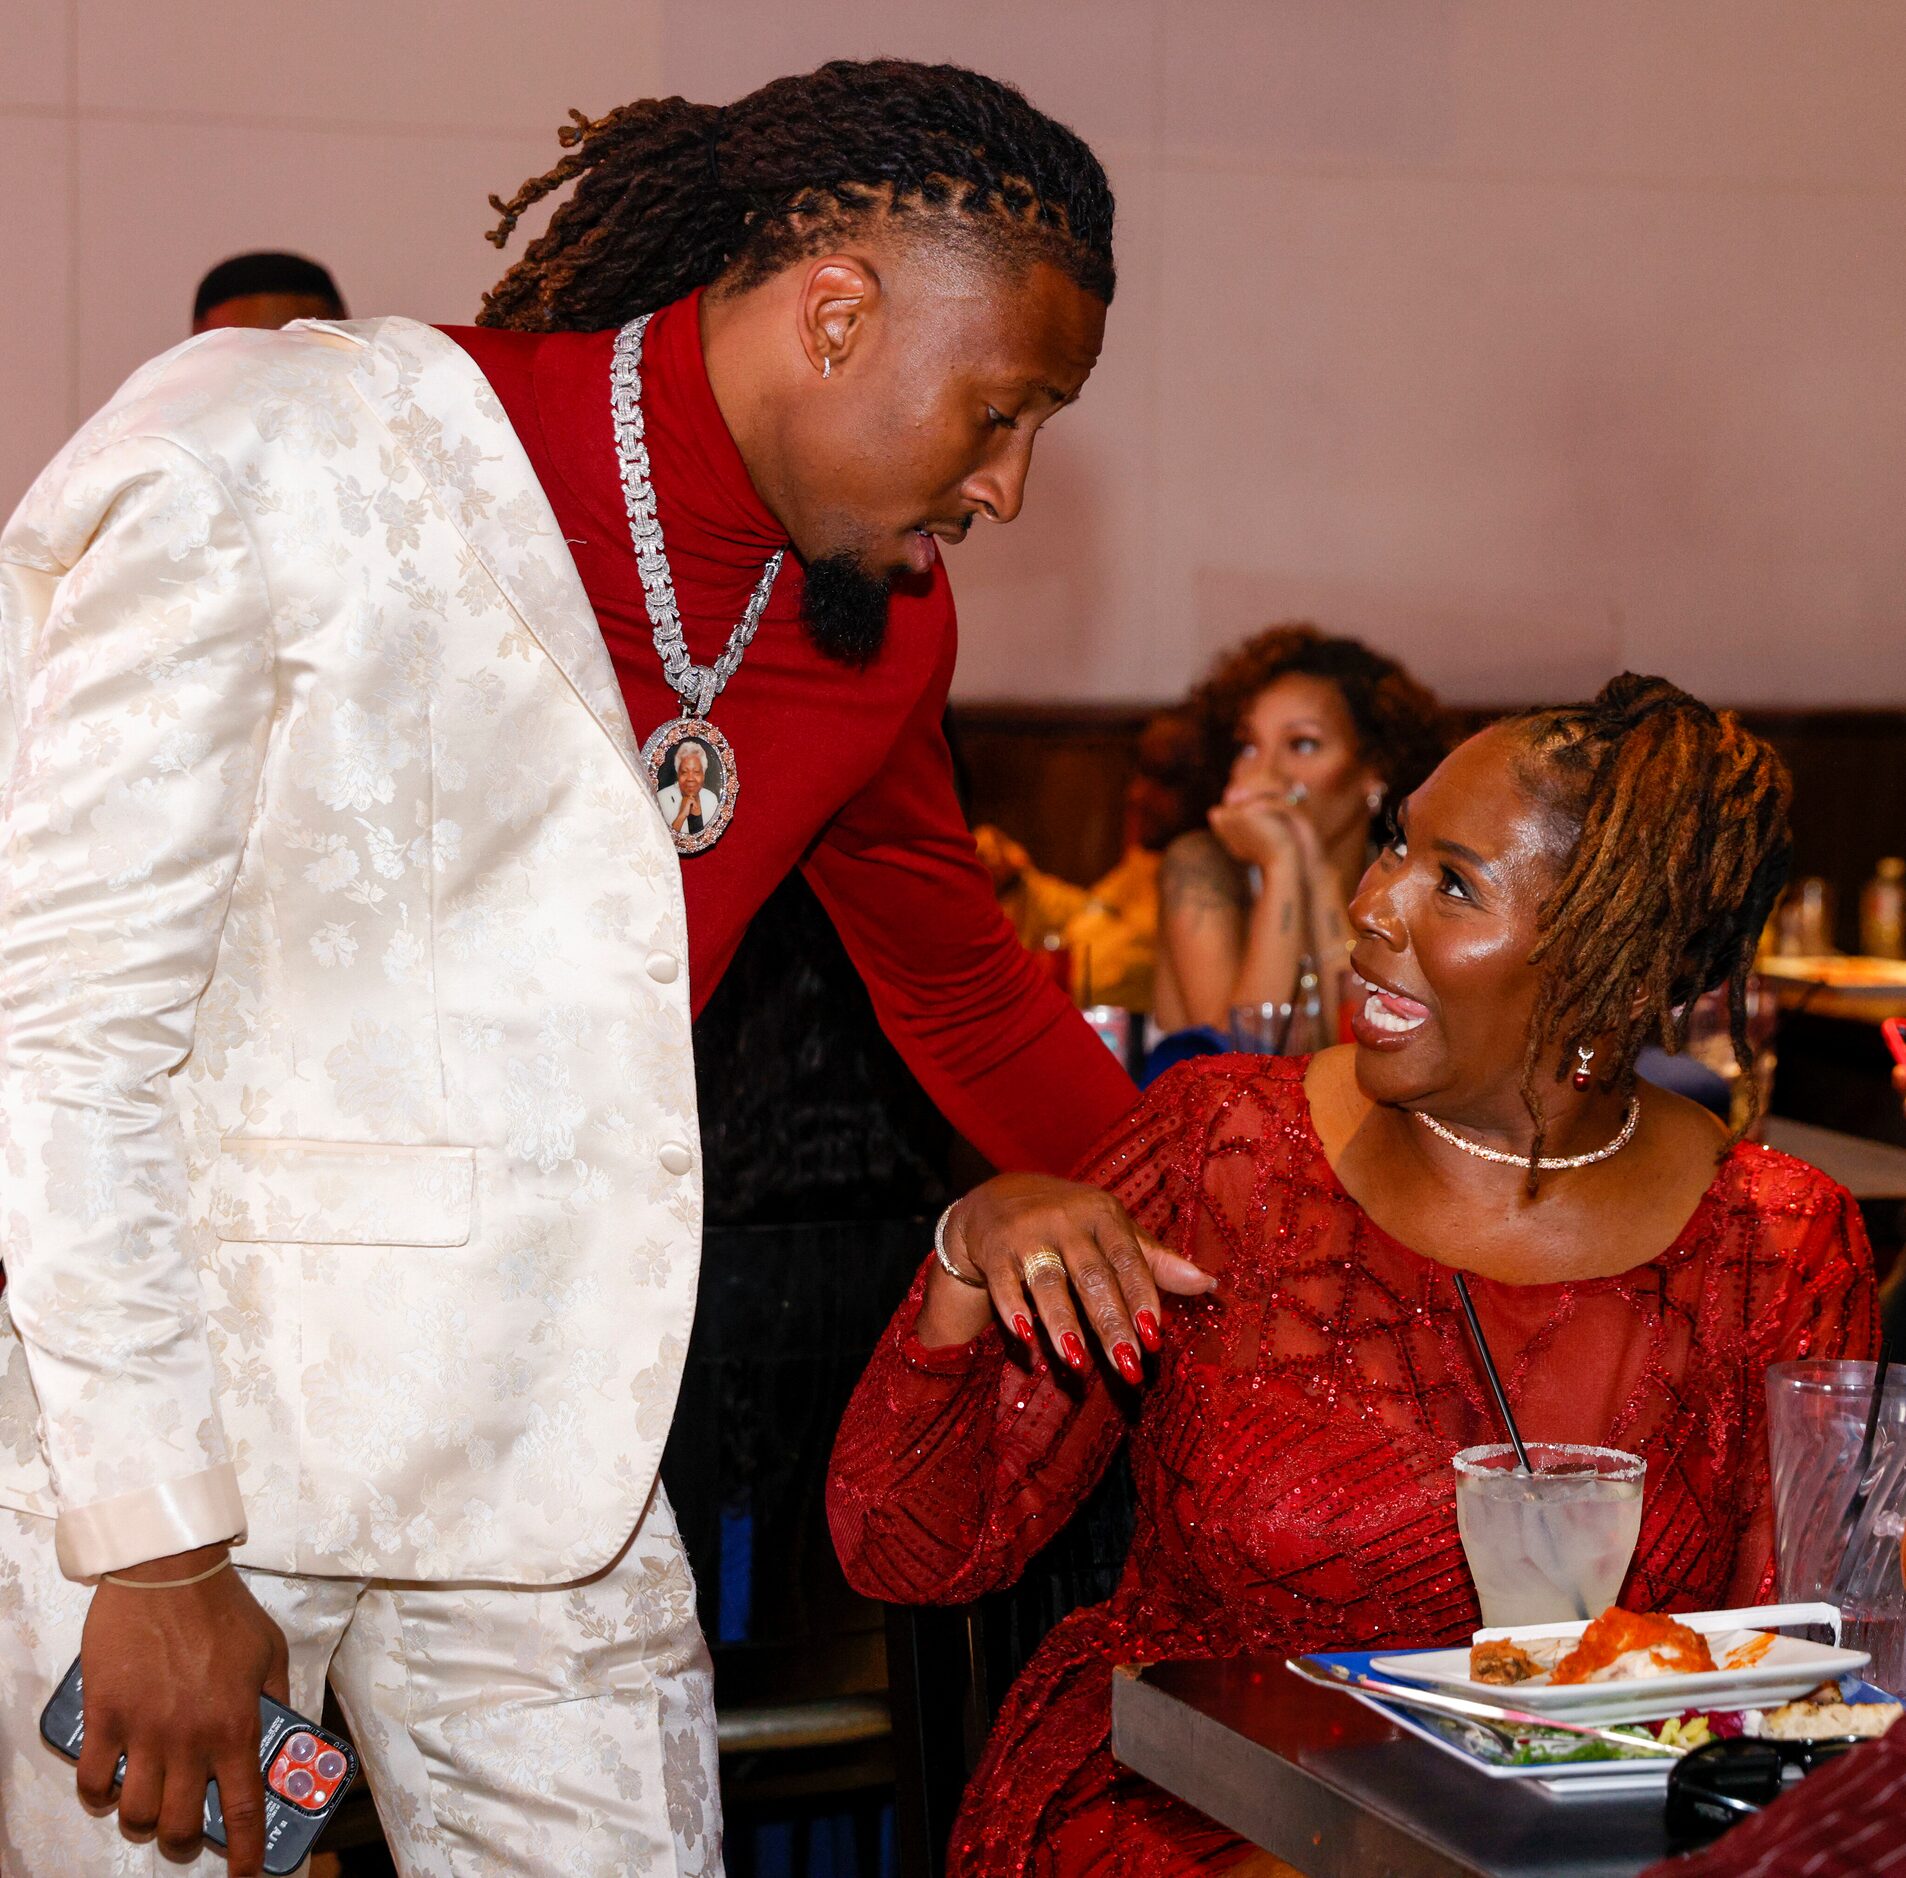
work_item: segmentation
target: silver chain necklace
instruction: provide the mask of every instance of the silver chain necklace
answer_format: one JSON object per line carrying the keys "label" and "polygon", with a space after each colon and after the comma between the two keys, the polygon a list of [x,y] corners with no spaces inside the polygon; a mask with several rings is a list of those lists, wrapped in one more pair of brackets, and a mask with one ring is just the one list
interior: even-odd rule
{"label": "silver chain necklace", "polygon": [[[1569,1157],[1542,1157],[1534,1163],[1538,1171],[1549,1172],[1580,1168],[1607,1160],[1627,1145],[1634,1135],[1639,1118],[1640,1100],[1637,1094],[1631,1097],[1621,1129],[1612,1141],[1597,1150]],[[1475,1157],[1498,1164],[1528,1168],[1527,1157],[1487,1147],[1466,1138],[1423,1111],[1413,1111],[1418,1119],[1441,1139]]]}
{"label": "silver chain necklace", "polygon": [[615,340],[611,374],[611,410],[623,493],[653,641],[668,683],[682,701],[683,714],[652,731],[641,752],[677,850],[687,856],[711,848],[731,823],[739,787],[733,751],[722,733],[707,719],[712,703],[735,673],[755,635],[787,551],[773,552],[721,654],[711,666],[696,666],[687,650],[651,481],[642,410],[640,369],[643,338],[650,316],[644,314],[622,327]]}

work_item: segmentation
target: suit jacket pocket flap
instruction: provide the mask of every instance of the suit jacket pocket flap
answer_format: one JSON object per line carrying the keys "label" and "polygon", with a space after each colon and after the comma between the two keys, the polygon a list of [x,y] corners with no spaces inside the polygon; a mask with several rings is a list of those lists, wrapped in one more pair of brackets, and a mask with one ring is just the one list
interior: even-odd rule
{"label": "suit jacket pocket flap", "polygon": [[215,1170],[211,1218],[217,1237],[224,1241],[457,1247],[471,1238],[474,1204],[475,1151],[471,1147],[226,1138]]}

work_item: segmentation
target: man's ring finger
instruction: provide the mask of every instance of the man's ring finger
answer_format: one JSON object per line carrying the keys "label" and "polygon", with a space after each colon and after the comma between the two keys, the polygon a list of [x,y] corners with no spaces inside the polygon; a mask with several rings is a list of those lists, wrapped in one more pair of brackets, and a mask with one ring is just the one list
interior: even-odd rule
{"label": "man's ring finger", "polygon": [[1047,1246],[1039,1249],[1025,1261],[1021,1271],[1022,1280],[1030,1285],[1046,1272],[1053,1272],[1063,1280],[1068,1274],[1063,1258],[1054,1248]]}

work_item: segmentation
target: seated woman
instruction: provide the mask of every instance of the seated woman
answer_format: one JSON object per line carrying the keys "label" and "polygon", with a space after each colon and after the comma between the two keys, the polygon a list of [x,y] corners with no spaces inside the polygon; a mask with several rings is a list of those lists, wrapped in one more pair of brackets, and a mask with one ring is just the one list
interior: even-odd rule
{"label": "seated woman", "polygon": [[1761,1374],[1784,1357],[1871,1355],[1876,1315],[1870,1256],[1851,1196],[1806,1164],[1732,1140],[1708,1112],[1632,1074],[1644,1042],[1676,1044],[1689,1002],[1719,984],[1739,1002],[1758,934],[1787,866],[1787,775],[1766,744],[1664,681],[1623,676],[1589,705],[1518,716],[1469,739],[1414,793],[1353,901],[1356,1042],[1309,1058],[1200,1058],[1158,1083],[1086,1170],[1103,1192],[1006,1175],[961,1200],[861,1382],[838,1439],[829,1488],[834,1541],[855,1586],[885,1600],[962,1602],[1013,1580],[1129,1440],[1140,1510],[1120,1591],[1052,1632],[1007,1698],[953,1838],[952,1873],[1164,1873],[1224,1869],[1254,1856],[1221,1828],[1115,1765],[1106,1746],[1111,1666],[1161,1658],[1461,1642],[1480,1621],[1455,1522],[1450,1457],[1501,1437],[1451,1282],[1464,1270],[1522,1431],[1530,1439],[1615,1445],[1647,1459],[1644,1516],[1623,1602],[1642,1610],[1754,1603],[1774,1581]]}
{"label": "seated woman", "polygon": [[1370,859],[1386,808],[1418,786],[1449,748],[1447,719],[1435,697],[1397,664],[1350,638],[1328,638],[1309,625],[1286,625],[1259,634],[1225,658],[1194,696],[1205,725],[1209,770],[1228,779],[1203,828],[1181,836],[1166,852],[1160,879],[1160,937],[1154,1008],[1159,1031],[1229,1027],[1233,1007],[1302,1004],[1298,988],[1309,972],[1326,1042],[1335,1039],[1346,937],[1345,908]]}

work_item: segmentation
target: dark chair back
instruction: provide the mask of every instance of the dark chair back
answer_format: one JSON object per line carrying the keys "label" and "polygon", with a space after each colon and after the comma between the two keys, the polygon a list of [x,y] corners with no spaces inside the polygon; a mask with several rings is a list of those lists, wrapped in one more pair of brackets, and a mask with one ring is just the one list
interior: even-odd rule
{"label": "dark chair back", "polygon": [[1122,1571],[1134,1527],[1135,1501],[1130,1468],[1122,1448],[1094,1493],[1010,1587],[962,1607],[887,1607],[887,1647],[896,1788],[896,1822],[901,1878],[940,1878],[959,1802],[1006,1692],[1049,1631],[1070,1612],[1110,1596]]}

